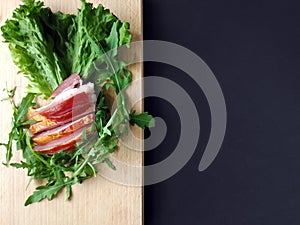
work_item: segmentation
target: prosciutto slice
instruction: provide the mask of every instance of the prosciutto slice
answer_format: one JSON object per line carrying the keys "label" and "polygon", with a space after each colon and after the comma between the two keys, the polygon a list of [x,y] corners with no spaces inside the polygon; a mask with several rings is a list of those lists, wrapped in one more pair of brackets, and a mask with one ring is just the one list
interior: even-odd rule
{"label": "prosciutto slice", "polygon": [[74,115],[69,113],[61,116],[59,118],[51,119],[48,118],[44,116],[39,115],[31,116],[30,118],[37,121],[37,123],[31,125],[29,129],[30,130],[32,135],[40,133],[45,131],[50,130],[63,125],[71,122],[89,114],[95,114],[95,108],[93,107],[89,107],[81,114],[74,114]]}
{"label": "prosciutto slice", "polygon": [[70,75],[67,79],[63,81],[61,85],[56,88],[50,97],[51,98],[55,97],[64,91],[71,89],[82,83],[80,76],[78,74],[74,73],[75,74]]}
{"label": "prosciutto slice", "polygon": [[81,140],[83,131],[85,130],[90,131],[93,123],[95,120],[96,96],[94,92],[94,83],[88,83],[83,85],[79,75],[73,74],[63,82],[53,93],[50,97],[54,97],[49,103],[39,108],[29,108],[29,115],[30,119],[38,121],[36,123],[31,125],[29,129],[31,133],[34,144],[33,150],[47,154],[54,154],[62,150],[66,151],[74,149],[76,142]]}
{"label": "prosciutto slice", "polygon": [[89,102],[96,102],[96,97],[94,93],[94,84],[92,83],[88,83],[84,85],[82,85],[78,88],[73,88],[65,91],[60,94],[51,101],[50,104],[44,106],[37,109],[35,109],[34,115],[39,114],[46,113],[53,108],[57,108],[60,104],[65,104],[63,103],[67,100],[73,99],[74,104],[76,104],[76,101],[80,102],[80,97],[79,95],[83,93],[87,95],[88,97]]}
{"label": "prosciutto slice", "polygon": [[90,125],[83,127],[68,135],[64,136],[60,138],[46,143],[41,145],[35,145],[33,148],[34,151],[40,152],[48,154],[54,154],[60,152],[58,151],[64,150],[64,151],[73,149],[76,143],[77,142],[82,140],[82,134],[85,128],[89,133],[91,130],[92,124],[88,124]]}
{"label": "prosciutto slice", "polygon": [[85,116],[67,124],[54,128],[33,136],[32,139],[36,144],[45,144],[49,142],[60,138],[64,136],[70,135],[77,130],[93,122],[94,120],[94,114],[89,114]]}

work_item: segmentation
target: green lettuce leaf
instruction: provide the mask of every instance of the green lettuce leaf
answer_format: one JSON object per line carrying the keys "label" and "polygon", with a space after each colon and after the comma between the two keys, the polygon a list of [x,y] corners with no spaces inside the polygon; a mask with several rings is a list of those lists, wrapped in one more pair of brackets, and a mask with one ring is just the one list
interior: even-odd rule
{"label": "green lettuce leaf", "polygon": [[[92,4],[82,0],[82,8],[78,10],[78,15],[64,14],[58,12],[54,13],[40,1],[26,0],[21,6],[14,11],[12,19],[6,21],[4,25],[1,27],[2,35],[9,46],[14,63],[18,66],[20,72],[26,75],[29,80],[28,92],[50,96],[54,89],[68,76],[73,73],[77,73],[85,79],[88,79],[97,69],[95,62],[97,59],[98,64],[106,61],[103,56],[98,54],[97,49],[101,44],[106,52],[125,44],[129,47],[131,36],[128,23],[123,23],[108,10],[101,5],[94,8]],[[89,40],[90,37],[97,46],[97,47]],[[116,50],[112,58],[117,56]]]}

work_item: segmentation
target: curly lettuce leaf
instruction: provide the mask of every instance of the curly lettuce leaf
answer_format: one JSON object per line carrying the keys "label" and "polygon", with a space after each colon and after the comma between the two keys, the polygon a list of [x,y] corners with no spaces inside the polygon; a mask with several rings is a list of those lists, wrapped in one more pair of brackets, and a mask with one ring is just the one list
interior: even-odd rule
{"label": "curly lettuce leaf", "polygon": [[14,62],[19,68],[20,72],[26,75],[29,80],[28,90],[32,93],[43,94],[49,96],[52,92],[63,80],[67,76],[62,66],[59,58],[55,50],[55,41],[49,32],[47,32],[48,27],[43,22],[53,15],[49,8],[43,8],[43,2],[26,1],[26,2],[14,11],[12,19],[6,21],[4,25],[1,29],[5,42],[9,43],[9,48]]}
{"label": "curly lettuce leaf", "polygon": [[[38,94],[43,94],[46,96],[50,96],[54,89],[68,76],[73,73],[77,73],[85,79],[88,79],[95,70],[95,61],[101,62],[101,55],[98,54],[96,49],[90,41],[89,36],[98,45],[103,46],[105,51],[110,51],[111,49],[125,44],[129,47],[131,36],[128,23],[123,23],[107,9],[100,5],[95,8],[92,4],[82,0],[82,6],[77,15],[67,14],[63,14],[59,12],[53,13],[50,8],[44,6],[43,2],[31,0],[24,0],[22,5],[14,11],[12,19],[6,21],[4,25],[1,29],[4,40],[8,43],[14,63],[18,66],[20,72],[26,75],[29,80],[28,92]],[[112,29],[115,29],[118,41],[112,46],[108,40]]]}

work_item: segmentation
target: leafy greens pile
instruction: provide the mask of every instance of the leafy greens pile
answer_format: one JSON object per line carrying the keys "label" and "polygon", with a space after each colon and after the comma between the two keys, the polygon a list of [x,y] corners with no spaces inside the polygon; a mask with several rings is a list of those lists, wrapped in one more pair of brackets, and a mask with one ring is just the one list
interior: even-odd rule
{"label": "leafy greens pile", "polygon": [[[117,149],[117,141],[120,135],[127,133],[129,125],[137,125],[143,128],[154,126],[153,117],[147,113],[138,114],[134,111],[128,112],[125,95],[123,91],[131,82],[131,72],[125,68],[127,63],[118,59],[118,47],[124,45],[130,48],[131,35],[129,31],[129,24],[122,22],[107,9],[100,5],[96,7],[82,0],[82,8],[78,10],[77,15],[65,14],[59,12],[53,13],[50,8],[44,7],[43,2],[32,0],[23,0],[23,4],[13,12],[13,18],[7,21],[1,28],[2,34],[9,47],[14,63],[18,66],[20,73],[24,74],[29,80],[27,94],[22,100],[18,107],[14,101],[15,88],[11,90],[7,90],[9,99],[13,108],[12,128],[7,143],[1,143],[6,149],[6,165],[26,169],[31,179],[45,179],[47,184],[37,187],[33,194],[26,200],[25,206],[46,198],[50,201],[61,189],[66,188],[66,198],[69,199],[71,195],[71,186],[84,180],[96,175],[96,164],[104,162],[111,168],[115,170],[113,163],[108,159],[108,155]],[[32,149],[33,143],[26,128],[37,121],[25,119],[29,108],[35,105],[35,98],[39,96],[49,97],[58,85],[72,73],[78,73],[84,81],[95,81],[99,94],[97,102],[96,121],[91,132],[93,136],[89,138],[86,130],[82,131],[83,140],[77,144],[74,152],[61,151],[53,155],[48,155],[36,152]],[[113,89],[117,96],[117,108],[111,115],[105,101],[104,90]],[[13,153],[13,145],[16,141],[16,149],[22,151],[24,162],[10,163]]]}

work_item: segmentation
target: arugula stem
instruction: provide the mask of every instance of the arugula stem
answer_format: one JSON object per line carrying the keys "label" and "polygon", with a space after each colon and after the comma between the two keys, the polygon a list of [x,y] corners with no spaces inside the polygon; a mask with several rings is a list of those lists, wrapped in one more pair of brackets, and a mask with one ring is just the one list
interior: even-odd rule
{"label": "arugula stem", "polygon": [[30,136],[29,138],[28,134],[26,134],[26,143],[32,154],[38,159],[42,162],[48,167],[50,168],[50,164],[41,157],[32,149],[30,141]]}
{"label": "arugula stem", "polygon": [[[111,126],[113,122],[113,121],[115,118],[118,112],[118,109],[116,109],[111,117],[103,129],[104,131],[108,129],[110,125]],[[106,133],[104,132],[103,132],[100,137],[97,141],[96,143],[99,144],[100,141],[101,143],[101,140],[105,137]]]}
{"label": "arugula stem", "polygon": [[94,167],[90,162],[86,163],[89,165],[93,172],[94,176],[95,178],[96,176],[96,174],[97,172]]}
{"label": "arugula stem", "polygon": [[74,178],[78,176],[81,172],[86,164],[88,163],[90,156],[87,156],[84,161],[77,170],[73,173],[72,178]]}

